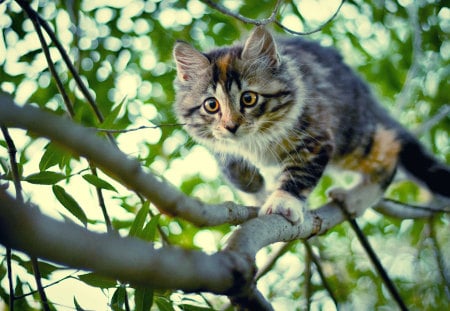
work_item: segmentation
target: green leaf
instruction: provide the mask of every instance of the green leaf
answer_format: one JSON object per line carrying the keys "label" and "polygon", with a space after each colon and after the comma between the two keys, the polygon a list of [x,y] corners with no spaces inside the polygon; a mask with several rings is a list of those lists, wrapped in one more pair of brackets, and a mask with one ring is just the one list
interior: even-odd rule
{"label": "green leaf", "polygon": [[125,300],[127,299],[126,289],[125,286],[121,285],[121,286],[117,288],[114,292],[113,296],[112,296],[110,304],[113,311],[122,311],[125,304]]}
{"label": "green leaf", "polygon": [[87,217],[86,215],[75,199],[62,188],[62,187],[55,185],[52,188],[54,194],[58,201],[74,216],[79,220],[86,226],[87,224]]}
{"label": "green leaf", "polygon": [[66,178],[66,176],[60,173],[48,171],[43,171],[38,173],[32,174],[24,178],[24,181],[34,184],[49,185],[53,185],[62,180]]}
{"label": "green leaf", "polygon": [[39,163],[39,167],[40,171],[44,171],[53,166],[59,163],[60,161],[64,156],[64,155],[54,144],[50,143],[45,147],[46,150],[43,155]]}
{"label": "green leaf", "polygon": [[158,307],[160,311],[174,311],[173,304],[171,301],[164,297],[156,297],[155,300],[155,302]]}
{"label": "green leaf", "polygon": [[159,221],[161,215],[159,214],[154,216],[153,216],[149,222],[147,223],[139,236],[142,239],[146,241],[154,241],[155,239],[156,230],[158,225]]}
{"label": "green leaf", "polygon": [[143,230],[142,231],[147,216],[149,211],[149,204],[147,201],[138,212],[132,224],[129,232],[129,236],[140,236]]}
{"label": "green leaf", "polygon": [[111,184],[95,175],[91,174],[86,174],[82,176],[85,180],[96,187],[103,189],[112,191],[117,192],[117,191]]}
{"label": "green leaf", "polygon": [[201,307],[193,305],[185,304],[183,304],[179,306],[183,311],[208,311],[215,310],[210,308],[205,307]]}
{"label": "green leaf", "polygon": [[122,107],[126,100],[126,98],[124,98],[117,106],[107,115],[105,119],[102,123],[101,125],[102,129],[115,129],[114,124],[117,120],[117,118],[122,108]]}
{"label": "green leaf", "polygon": [[109,278],[103,277],[93,273],[88,273],[86,274],[80,275],[79,274],[78,279],[86,284],[94,287],[103,288],[112,288],[116,287],[117,283],[116,281]]}
{"label": "green leaf", "polygon": [[[61,267],[53,265],[53,264],[46,262],[39,261],[38,264],[40,275],[43,278],[49,279],[50,275],[55,271],[57,271],[62,268]],[[33,274],[34,273],[32,261],[25,261],[21,260],[19,261],[22,267],[24,267],[29,274]],[[20,257],[15,257],[15,261],[16,260]]]}
{"label": "green leaf", "polygon": [[80,306],[76,299],[76,297],[74,297],[74,305],[76,310],[79,311],[85,311],[85,309]]}
{"label": "green leaf", "polygon": [[143,311],[150,310],[151,307],[153,303],[153,289],[147,288],[136,288],[135,293],[135,310],[138,311]]}

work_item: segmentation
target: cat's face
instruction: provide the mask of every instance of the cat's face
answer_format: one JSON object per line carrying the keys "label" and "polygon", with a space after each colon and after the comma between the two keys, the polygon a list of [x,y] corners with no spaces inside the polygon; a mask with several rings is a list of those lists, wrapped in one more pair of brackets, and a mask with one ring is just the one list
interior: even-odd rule
{"label": "cat's face", "polygon": [[283,127],[283,122],[294,104],[294,92],[282,72],[283,68],[278,57],[275,44],[271,35],[262,28],[256,28],[243,47],[238,46],[216,50],[208,54],[202,54],[187,44],[178,41],[174,49],[174,54],[177,65],[177,100],[175,110],[180,122],[185,123],[185,128],[193,138],[210,146],[251,143],[253,140],[266,138],[267,141]]}

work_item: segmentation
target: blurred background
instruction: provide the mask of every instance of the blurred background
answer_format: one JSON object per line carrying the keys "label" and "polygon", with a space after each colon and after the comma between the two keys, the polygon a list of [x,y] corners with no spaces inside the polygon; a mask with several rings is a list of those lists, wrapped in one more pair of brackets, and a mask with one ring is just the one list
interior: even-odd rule
{"label": "blurred background", "polygon": [[[56,46],[44,35],[57,72],[73,106],[74,119],[83,126],[110,130],[122,151],[137,159],[151,172],[168,180],[184,192],[208,202],[239,201],[238,197],[219,175],[219,169],[210,154],[192,141],[177,123],[172,112],[175,69],[171,51],[175,41],[182,38],[202,51],[244,40],[253,26],[214,10],[200,0],[126,1],[107,0],[59,1],[31,1],[31,7],[50,25],[105,119],[100,122],[76,84]],[[450,163],[450,40],[450,9],[445,1],[379,0],[375,1],[349,0],[342,5],[337,16],[319,31],[304,37],[338,48],[348,64],[366,79],[383,105],[444,162]],[[98,188],[102,191],[113,228],[123,236],[149,234],[144,236],[158,245],[172,244],[213,253],[222,248],[233,227],[227,226],[199,229],[183,220],[160,215],[156,209],[122,186],[101,173],[93,174],[86,160],[72,156],[49,141],[20,130],[11,129],[10,133],[17,149],[17,158],[25,200],[38,204],[43,212],[62,221],[77,223],[95,231],[106,232],[105,220],[98,202]],[[336,310],[335,300],[342,310],[394,310],[396,306],[348,224],[341,224],[323,236],[310,239],[311,250],[318,261],[314,264],[309,251],[301,241],[284,245],[274,245],[260,251],[256,262],[262,266],[283,247],[274,267],[259,280],[258,287],[278,310]],[[449,276],[450,254],[449,215],[441,215],[425,220],[399,220],[368,211],[358,221],[407,305],[413,310],[444,310],[450,307]],[[209,294],[187,295],[177,291],[144,291],[82,271],[75,271],[49,263],[41,263],[42,280],[53,310],[117,310],[138,309],[143,294],[154,310],[219,310],[228,306],[225,298]],[[32,21],[17,2],[10,0],[0,2],[0,92],[11,94],[18,105],[35,105],[65,117],[68,113],[48,66]],[[290,0],[282,2],[277,20],[293,31],[308,32],[322,26],[339,8],[341,1]],[[12,268],[16,298],[16,310],[37,310],[41,308],[29,257],[13,251]],[[387,196],[403,202],[425,205],[429,204],[430,194],[401,175],[388,189]],[[229,10],[254,19],[267,18],[275,6],[274,0],[216,1]],[[353,176],[345,174],[336,175],[331,172],[324,177],[310,199],[310,205],[316,208],[327,201],[325,190],[331,186],[351,184]],[[9,288],[7,277],[6,250],[0,246],[0,310],[8,310]],[[13,192],[6,140],[0,135],[0,185],[8,185]],[[279,36],[292,36],[273,23],[267,27]],[[328,282],[328,290],[324,285],[319,270]]]}

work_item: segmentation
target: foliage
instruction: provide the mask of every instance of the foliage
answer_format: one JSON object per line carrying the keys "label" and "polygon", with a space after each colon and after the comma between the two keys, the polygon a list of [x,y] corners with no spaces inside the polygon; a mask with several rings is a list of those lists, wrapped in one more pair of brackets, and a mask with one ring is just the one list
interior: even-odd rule
{"label": "foliage", "polygon": [[[32,1],[31,6],[49,23],[93,97],[104,119],[99,120],[80,91],[53,43],[49,47],[57,72],[73,106],[75,120],[88,127],[110,130],[120,149],[135,157],[150,170],[168,180],[188,194],[209,202],[239,200],[218,175],[218,170],[207,151],[193,143],[176,123],[172,110],[174,74],[171,49],[176,39],[183,39],[202,49],[229,44],[242,38],[252,26],[210,8],[198,0],[164,1],[41,1]],[[340,49],[349,64],[368,80],[383,103],[403,124],[417,131],[450,102],[449,84],[450,58],[450,11],[441,1],[371,1],[355,0],[346,2],[335,19],[309,38]],[[109,231],[97,195],[101,190],[113,229],[125,236],[135,236],[162,245],[167,243],[212,252],[222,248],[232,227],[226,226],[200,229],[185,221],[159,214],[156,208],[119,184],[91,168],[86,160],[73,156],[53,143],[19,131],[10,131],[17,148],[18,167],[26,200],[37,204],[54,217],[84,225],[93,230]],[[323,236],[309,240],[320,265],[311,265],[304,244],[294,243],[259,282],[260,289],[278,309],[326,309],[333,308],[334,303],[319,274],[320,268],[342,309],[369,310],[396,307],[348,225],[344,223]],[[415,310],[443,310],[449,307],[449,287],[442,278],[449,263],[438,264],[439,259],[450,258],[449,219],[445,214],[429,221],[396,220],[368,212],[359,222],[408,306]],[[113,309],[160,310],[201,310],[220,309],[226,302],[220,297],[209,295],[187,295],[174,291],[153,291],[143,288],[136,288],[86,272],[67,270],[51,263],[40,262],[41,277],[48,288],[51,309]],[[67,115],[63,99],[49,70],[32,22],[16,1],[0,2],[0,91],[12,94],[19,105],[32,104],[60,115]],[[285,1],[277,18],[286,26],[298,31],[307,31],[320,26],[337,8],[339,1],[326,5],[324,1]],[[14,252],[12,257],[15,293],[16,310],[34,310],[40,300],[32,276],[32,264],[24,254]],[[420,139],[441,159],[450,163],[450,119],[447,115],[425,132]],[[267,18],[276,1],[259,1],[222,1],[227,8],[250,18]],[[400,201],[426,204],[430,194],[411,182],[398,181],[389,190],[387,195]],[[351,176],[328,174],[311,197],[311,205],[318,206],[326,201],[325,190],[330,186],[351,183]],[[0,185],[12,183],[6,140],[0,136]],[[0,295],[5,306],[9,300],[6,256],[0,265]],[[92,299],[63,290],[84,284],[99,297],[100,305],[91,305]],[[257,262],[262,265],[277,248],[276,244],[260,252]],[[282,30],[274,26],[273,30],[281,34]]]}

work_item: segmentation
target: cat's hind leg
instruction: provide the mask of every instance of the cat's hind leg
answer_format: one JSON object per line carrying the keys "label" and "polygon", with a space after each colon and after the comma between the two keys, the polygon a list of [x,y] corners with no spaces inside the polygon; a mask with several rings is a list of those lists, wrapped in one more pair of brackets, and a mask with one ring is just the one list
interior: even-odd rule
{"label": "cat's hind leg", "polygon": [[401,145],[397,137],[397,133],[395,129],[387,129],[382,126],[378,126],[372,137],[370,148],[364,151],[356,150],[341,161],[341,167],[356,171],[362,174],[362,178],[361,182],[351,189],[333,188],[328,193],[329,197],[340,204],[353,217],[357,217],[363,214],[366,209],[371,207],[377,203],[382,197],[385,190],[392,180],[396,170]]}

